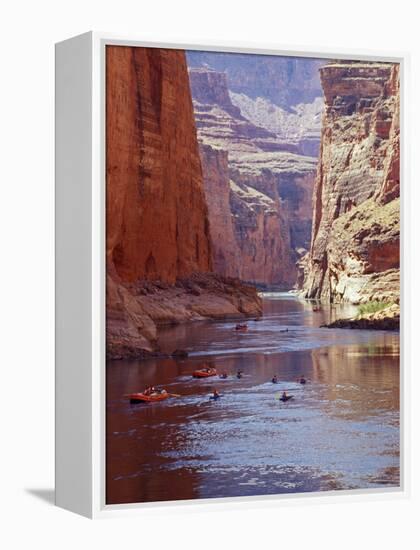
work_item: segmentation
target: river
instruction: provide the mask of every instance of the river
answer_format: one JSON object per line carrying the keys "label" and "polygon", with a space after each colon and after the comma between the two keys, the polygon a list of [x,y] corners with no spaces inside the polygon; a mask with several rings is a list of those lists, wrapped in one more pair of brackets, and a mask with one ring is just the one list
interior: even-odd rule
{"label": "river", "polygon": [[[250,320],[248,332],[239,333],[234,330],[235,322],[197,322],[165,328],[160,331],[159,341],[163,350],[188,349],[189,357],[185,359],[155,358],[148,360],[112,361],[107,363],[106,456],[106,504],[289,493],[399,486],[399,333],[393,332],[318,328],[323,323],[356,313],[353,306],[322,306],[314,313],[312,305],[286,293],[264,293],[264,315],[260,321]],[[153,383],[181,396],[158,403],[131,405],[123,394],[140,391]],[[228,379],[192,379],[191,372],[205,363],[229,374]],[[283,389],[295,397],[283,404],[278,398]],[[216,387],[223,396],[217,401],[209,400],[209,393]],[[309,380],[303,387],[296,380],[302,374]],[[270,379],[276,374],[280,383],[274,385]],[[244,373],[240,380],[235,375],[239,369]]]}

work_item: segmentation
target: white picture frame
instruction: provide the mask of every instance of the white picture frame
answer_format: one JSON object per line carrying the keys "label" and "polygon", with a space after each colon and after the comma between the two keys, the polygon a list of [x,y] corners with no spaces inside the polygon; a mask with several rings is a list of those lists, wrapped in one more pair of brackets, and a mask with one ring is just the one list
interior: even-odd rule
{"label": "white picture frame", "polygon": [[[409,275],[404,251],[408,250],[409,176],[407,160],[408,102],[408,81],[409,57],[407,53],[389,54],[384,52],[321,50],[283,46],[217,43],[196,44],[152,43],[133,38],[121,37],[103,33],[89,32],[56,44],[56,505],[90,518],[117,516],[159,506],[234,506],[250,504],[264,506],[295,501],[302,498],[320,502],[324,499],[353,499],[406,498],[409,494],[409,365],[406,351],[408,347],[406,325],[409,314]],[[105,100],[105,49],[106,45],[121,45],[309,57],[384,61],[401,63],[401,164],[402,186],[401,239],[401,309],[402,313],[401,336],[401,487],[378,490],[363,490],[255,497],[241,497],[169,503],[105,505]]]}

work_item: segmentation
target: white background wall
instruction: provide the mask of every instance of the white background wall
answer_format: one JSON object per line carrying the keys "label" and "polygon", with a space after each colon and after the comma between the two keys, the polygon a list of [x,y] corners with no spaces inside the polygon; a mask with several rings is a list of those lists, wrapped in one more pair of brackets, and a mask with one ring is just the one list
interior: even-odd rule
{"label": "white background wall", "polygon": [[[418,548],[419,474],[414,467],[412,496],[409,500],[348,503],[344,499],[338,504],[312,504],[305,502],[261,508],[242,507],[222,512],[215,507],[210,511],[154,511],[137,518],[92,522],[53,507],[47,500],[52,498],[53,478],[53,296],[54,282],[53,259],[54,42],[93,29],[148,39],[167,41],[229,40],[276,43],[280,46],[302,45],[312,49],[325,47],[400,50],[412,52],[412,90],[410,150],[413,156],[411,185],[412,223],[411,233],[415,244],[419,229],[416,212],[419,199],[418,156],[419,99],[419,31],[414,2],[351,0],[248,1],[124,0],[18,1],[3,2],[1,11],[0,86],[1,192],[0,201],[1,321],[0,430],[0,495],[1,517],[0,540],[3,548],[87,548],[94,545],[102,549],[149,545],[159,538],[158,548],[208,548],[212,547],[267,548],[286,546],[297,548]],[[412,463],[419,465],[419,400],[414,399],[412,405],[413,430]],[[414,248],[410,256],[413,284],[417,276],[418,255]],[[414,395],[419,381],[417,366],[413,359],[411,377]],[[413,313],[412,340],[416,340],[418,324]],[[417,311],[417,298],[412,298],[412,310]]]}

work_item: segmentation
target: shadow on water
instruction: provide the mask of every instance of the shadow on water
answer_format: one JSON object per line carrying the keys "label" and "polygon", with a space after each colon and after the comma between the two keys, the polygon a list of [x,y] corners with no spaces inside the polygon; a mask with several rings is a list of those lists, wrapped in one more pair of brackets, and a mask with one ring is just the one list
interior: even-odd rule
{"label": "shadow on water", "polygon": [[[264,299],[264,315],[262,321],[249,321],[249,332],[236,334],[233,322],[193,323],[161,330],[160,343],[163,349],[186,348],[191,355],[186,359],[156,358],[144,361],[112,361],[107,366],[107,503],[118,503],[269,494],[393,486],[399,485],[399,334],[391,332],[319,329],[320,325],[339,315],[352,315],[350,308],[329,307],[314,312],[311,305],[288,295],[272,295]],[[150,405],[130,405],[123,394],[141,390],[149,384],[159,385],[182,397]],[[229,376],[225,381],[217,377],[201,380],[191,379],[191,372],[202,364],[212,365]],[[216,387],[223,397],[216,402],[209,401],[209,394]],[[278,398],[284,390],[295,397],[289,402],[281,403]],[[303,374],[309,382],[303,387],[296,381]],[[274,374],[278,376],[279,384],[270,383]],[[235,377],[237,370],[244,371],[241,380]]]}

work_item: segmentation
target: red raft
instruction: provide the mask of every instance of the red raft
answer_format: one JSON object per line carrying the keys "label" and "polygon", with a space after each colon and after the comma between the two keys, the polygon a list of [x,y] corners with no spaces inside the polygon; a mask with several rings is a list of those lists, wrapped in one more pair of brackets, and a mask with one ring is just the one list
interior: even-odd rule
{"label": "red raft", "polygon": [[203,368],[205,369],[200,369],[193,372],[192,376],[195,378],[204,378],[213,376],[217,375],[217,370],[214,368]]}
{"label": "red raft", "polygon": [[143,402],[148,403],[160,401],[164,400],[170,397],[172,395],[166,392],[162,392],[160,393],[153,393],[149,395],[142,393],[134,393],[126,395],[127,398],[129,398],[131,403],[138,403]]}

